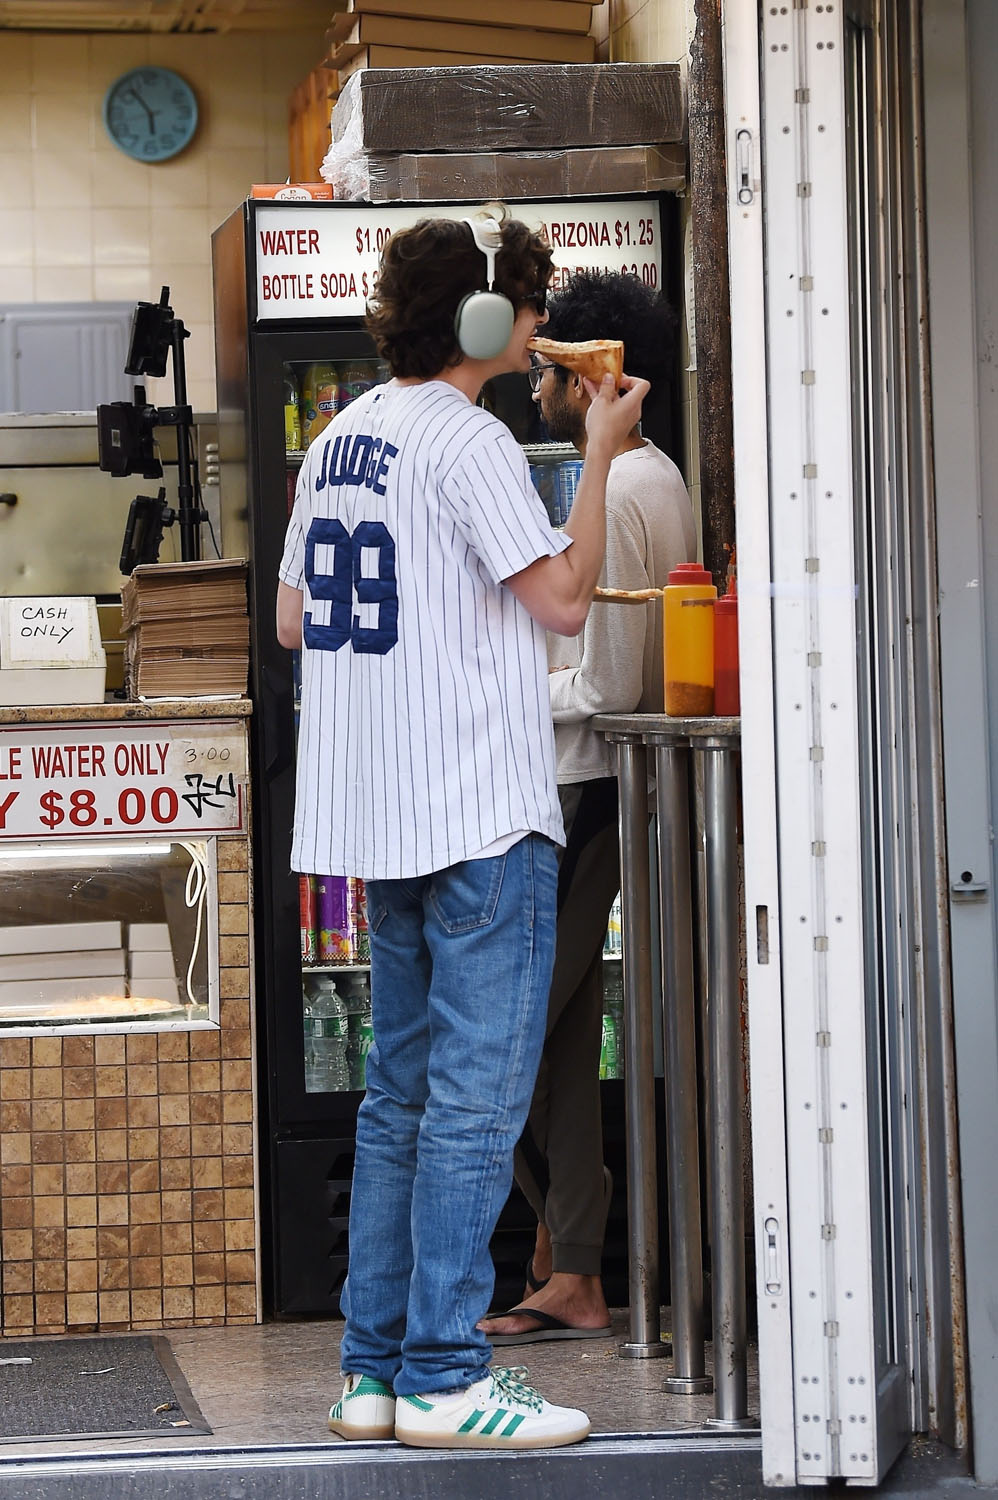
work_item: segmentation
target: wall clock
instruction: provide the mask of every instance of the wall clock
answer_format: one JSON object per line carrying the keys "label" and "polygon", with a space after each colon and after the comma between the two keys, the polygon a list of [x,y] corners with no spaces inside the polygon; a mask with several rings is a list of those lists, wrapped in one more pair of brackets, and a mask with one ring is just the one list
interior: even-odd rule
{"label": "wall clock", "polygon": [[118,148],[134,159],[152,163],[163,162],[175,156],[189,144],[196,130],[198,115],[197,99],[189,84],[177,73],[164,67],[147,66],[130,70],[112,83],[104,99],[103,120],[109,137]]}

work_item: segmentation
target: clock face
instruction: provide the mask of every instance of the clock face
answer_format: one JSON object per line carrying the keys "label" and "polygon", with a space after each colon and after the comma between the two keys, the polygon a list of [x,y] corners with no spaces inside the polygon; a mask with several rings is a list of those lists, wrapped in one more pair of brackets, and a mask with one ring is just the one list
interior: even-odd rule
{"label": "clock face", "polygon": [[185,148],[193,137],[197,125],[198,109],[196,97],[187,82],[176,73],[165,68],[150,66],[137,68],[121,76],[111,85],[104,100],[103,113],[105,127],[113,143],[134,159],[149,162],[161,162],[172,158]]}

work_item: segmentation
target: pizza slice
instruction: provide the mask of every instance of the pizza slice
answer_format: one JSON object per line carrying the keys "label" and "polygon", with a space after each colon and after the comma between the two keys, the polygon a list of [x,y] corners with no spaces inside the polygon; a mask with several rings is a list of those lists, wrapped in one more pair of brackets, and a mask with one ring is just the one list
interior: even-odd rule
{"label": "pizza slice", "polygon": [[619,387],[623,371],[624,344],[621,340],[598,339],[581,342],[562,342],[542,337],[534,337],[527,341],[527,349],[532,351],[599,384],[607,372],[614,377],[615,385]]}

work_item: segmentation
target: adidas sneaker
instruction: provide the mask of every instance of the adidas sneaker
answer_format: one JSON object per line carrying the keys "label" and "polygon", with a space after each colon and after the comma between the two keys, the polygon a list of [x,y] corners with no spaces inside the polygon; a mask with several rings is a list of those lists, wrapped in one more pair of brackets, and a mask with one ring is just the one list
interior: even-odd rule
{"label": "adidas sneaker", "polygon": [[460,1393],[445,1395],[401,1396],[396,1403],[395,1434],[400,1442],[412,1446],[450,1448],[528,1449],[567,1445],[584,1439],[590,1431],[590,1421],[583,1411],[552,1405],[522,1379],[527,1370],[493,1367],[487,1376]]}
{"label": "adidas sneaker", "polygon": [[372,1377],[352,1374],[346,1377],[341,1399],[333,1405],[329,1412],[328,1425],[331,1431],[346,1439],[361,1440],[389,1439],[394,1436],[396,1399],[390,1386]]}

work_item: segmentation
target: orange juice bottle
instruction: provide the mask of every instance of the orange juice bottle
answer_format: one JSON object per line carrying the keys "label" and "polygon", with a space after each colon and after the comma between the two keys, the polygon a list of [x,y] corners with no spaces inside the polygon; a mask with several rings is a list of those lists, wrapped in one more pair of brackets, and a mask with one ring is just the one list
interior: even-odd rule
{"label": "orange juice bottle", "polygon": [[710,574],[696,562],[678,564],[668,575],[664,599],[665,711],[667,715],[679,717],[699,717],[712,715],[714,711],[714,609],[718,594]]}

